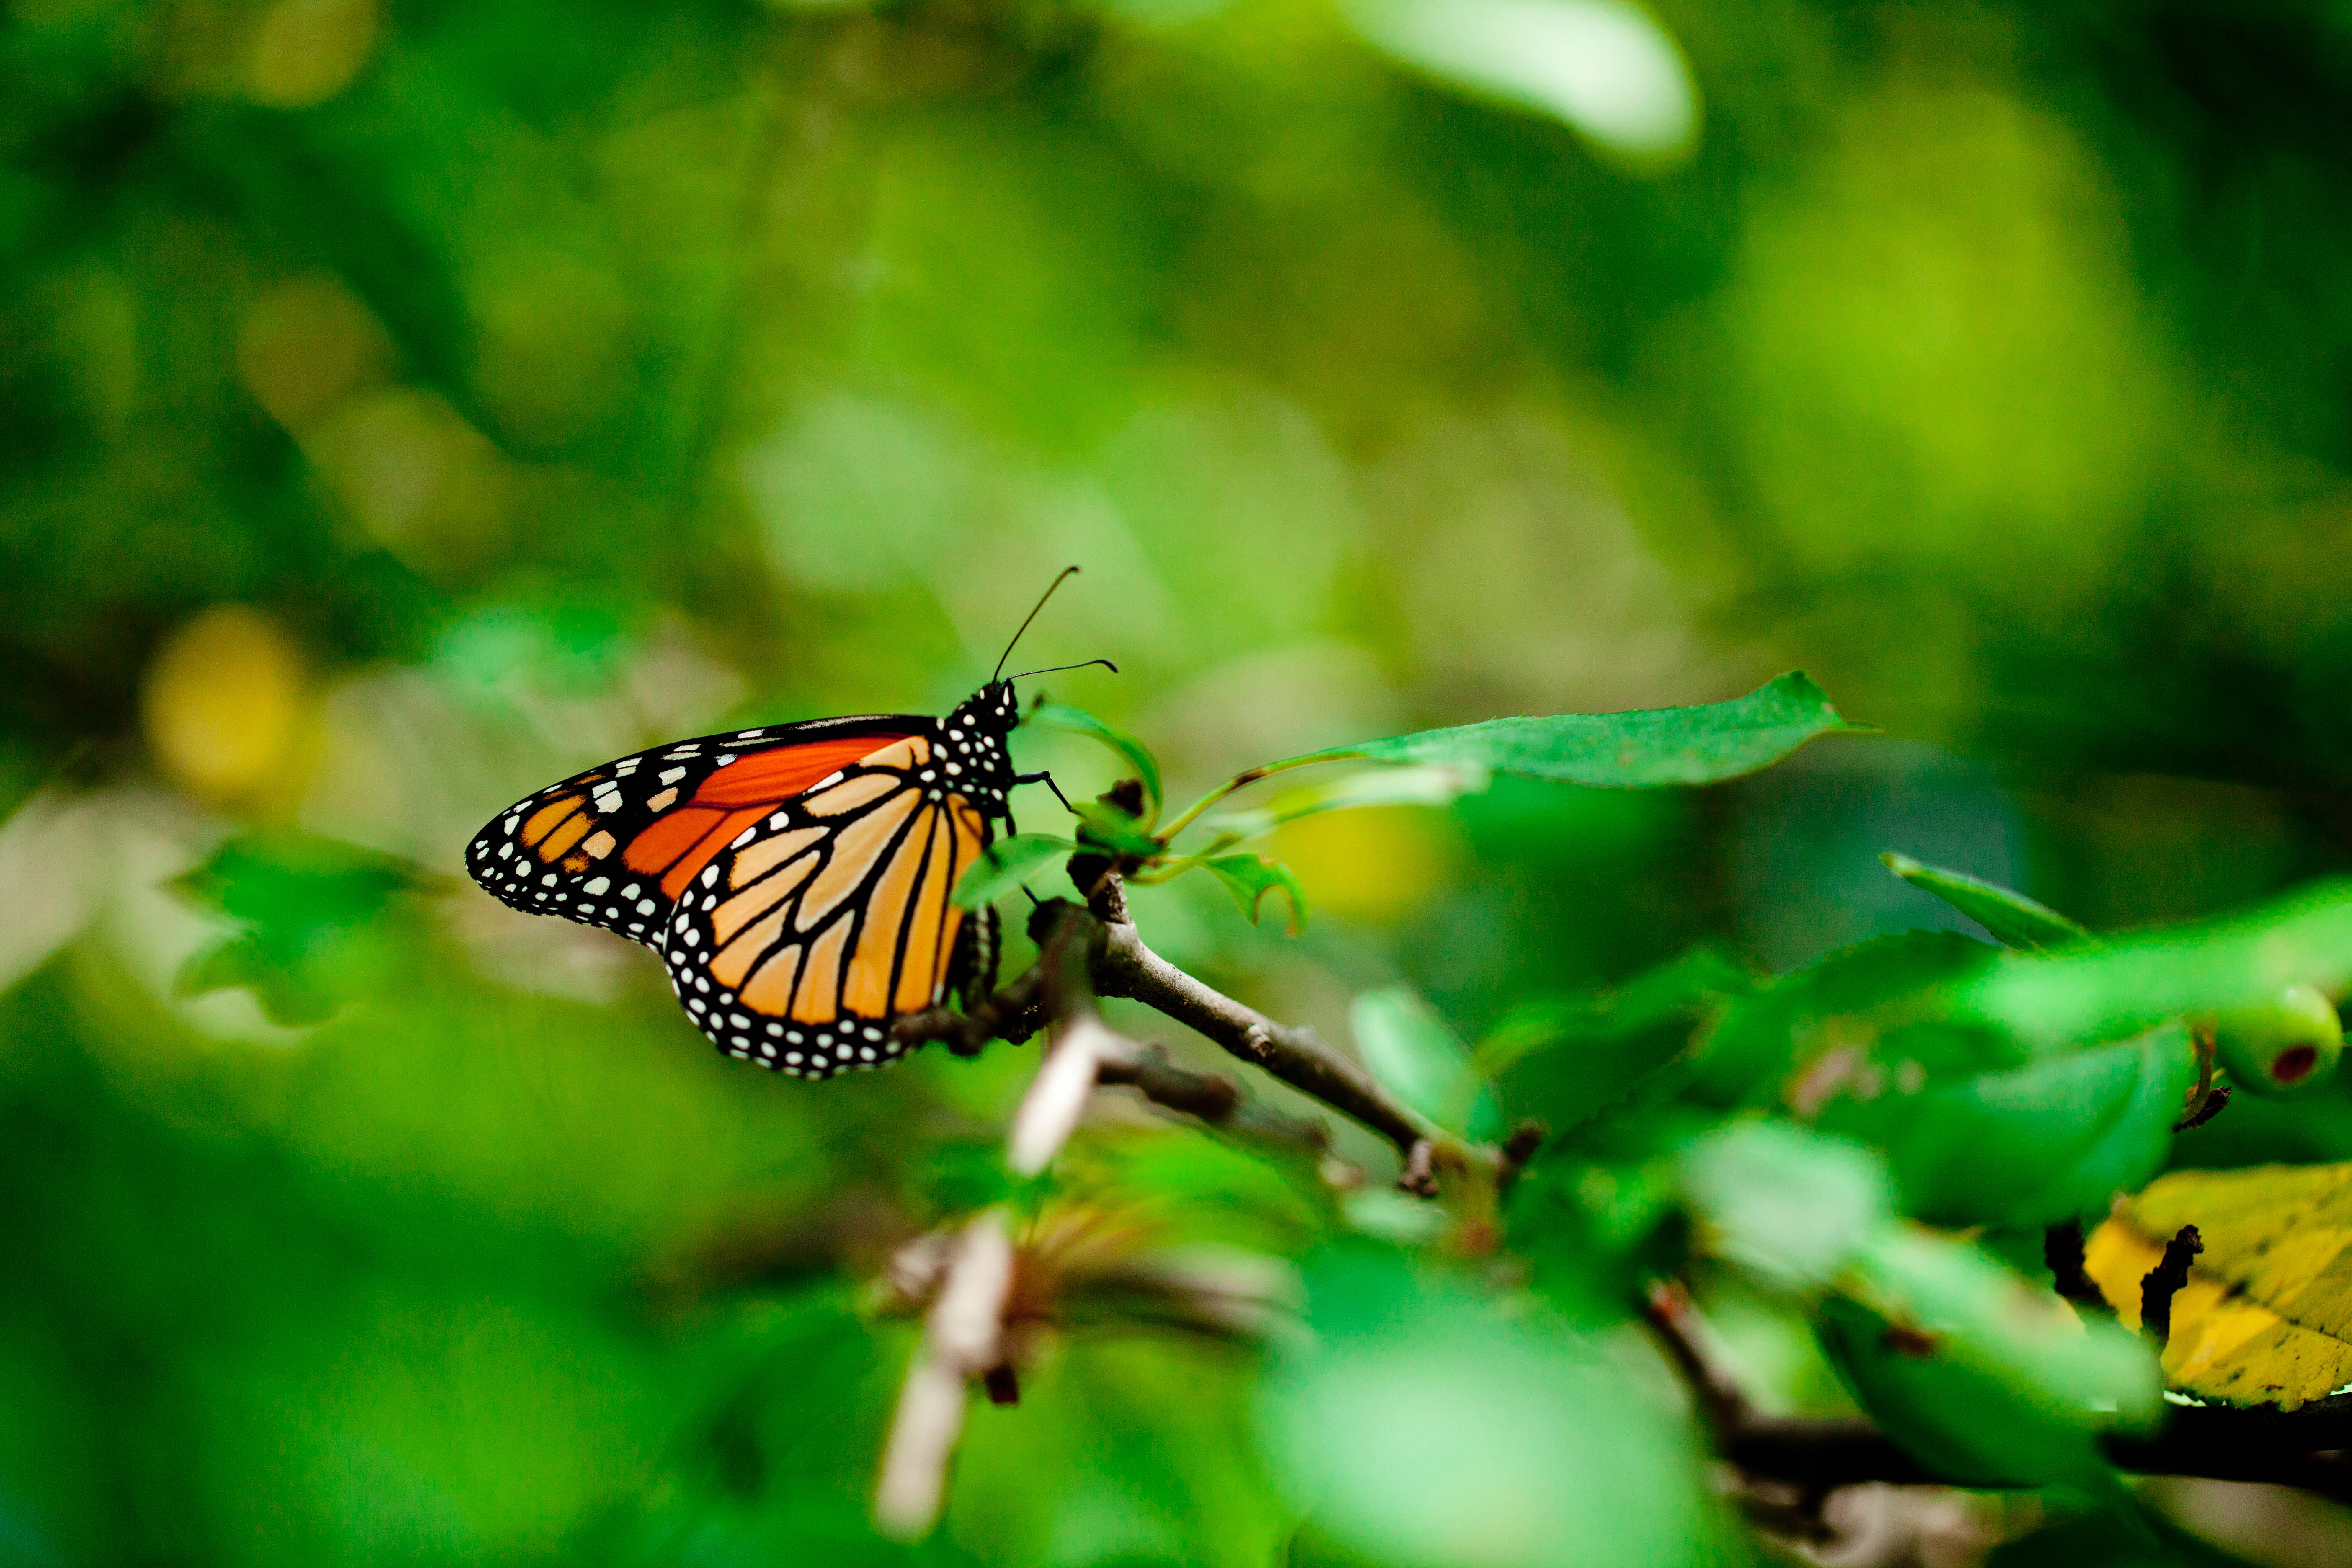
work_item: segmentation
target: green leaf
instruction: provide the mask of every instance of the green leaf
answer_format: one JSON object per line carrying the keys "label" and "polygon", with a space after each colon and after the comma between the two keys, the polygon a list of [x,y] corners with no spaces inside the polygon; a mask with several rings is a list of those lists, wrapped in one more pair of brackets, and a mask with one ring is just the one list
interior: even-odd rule
{"label": "green leaf", "polygon": [[2097,1446],[2097,1433],[2107,1428],[2145,1429],[2163,1410],[2154,1359],[2136,1337],[2095,1313],[2085,1323],[2049,1291],[2036,1288],[1976,1247],[1894,1226],[1865,1248],[1843,1283],[1843,1297],[1825,1303],[1821,1319],[1824,1347],[1860,1403],[1896,1442],[1937,1473],[1977,1484],[2032,1486],[2063,1484],[2114,1497],[2117,1485]]}
{"label": "green leaf", "polygon": [[1362,1245],[1321,1254],[1306,1269],[1309,1333],[1283,1339],[1266,1368],[1260,1414],[1261,1446],[1280,1485],[1352,1562],[1487,1568],[1655,1568],[1740,1560],[1725,1548],[1690,1441],[1662,1403],[1643,1392],[1622,1361],[1539,1312],[1509,1310],[1444,1274],[1418,1275],[1392,1253]]}
{"label": "green leaf", "polygon": [[1808,1292],[1827,1286],[1893,1218],[1893,1184],[1875,1152],[1774,1120],[1728,1122],[1687,1144],[1678,1163],[1681,1184],[1707,1248],[1780,1290]]}
{"label": "green leaf", "polygon": [[1949,1073],[1909,1047],[1923,1040],[1950,1042],[1949,1033],[1932,1027],[1895,1031],[1853,1058],[1845,1078],[1826,1091],[1814,1124],[1885,1149],[1909,1212],[1934,1224],[2040,1226],[2104,1210],[2116,1193],[2135,1189],[2162,1166],[2196,1069],[2187,1029],[2175,1021],[2136,1041],[2030,1061],[2003,1070]]}
{"label": "green leaf", "polygon": [[182,996],[199,996],[227,988],[249,989],[270,1022],[284,1027],[299,1027],[321,1022],[340,1010],[343,998],[332,984],[323,983],[318,972],[336,966],[318,962],[327,955],[315,951],[295,955],[264,937],[250,934],[225,940],[193,955],[177,975],[173,990]]}
{"label": "green leaf", "polygon": [[1062,704],[1046,703],[1029,712],[1024,723],[1090,738],[1110,749],[1133,768],[1145,791],[1148,805],[1140,824],[1147,829],[1157,823],[1164,800],[1160,772],[1154,755],[1139,740],[1118,730],[1086,710]]}
{"label": "green leaf", "polygon": [[1502,1111],[1490,1086],[1475,1068],[1468,1047],[1428,1004],[1407,987],[1396,987],[1359,994],[1352,1006],[1350,1023],[1360,1054],[1375,1077],[1408,1107],[1442,1128],[1480,1141],[1491,1140],[1501,1133]]}
{"label": "green leaf", "polygon": [[1367,771],[1338,780],[1286,791],[1261,806],[1209,818],[1203,827],[1238,842],[1263,837],[1286,823],[1318,813],[1351,808],[1403,805],[1444,806],[1465,795],[1485,789],[1491,776],[1483,769],[1457,765],[1431,765]]}
{"label": "green leaf", "polygon": [[1878,938],[1826,956],[1808,967],[1777,978],[1759,991],[1731,1000],[1697,1047],[1693,1093],[1704,1102],[1726,1106],[1755,1101],[1783,1089],[1802,1093],[1795,1069],[1839,1047],[1874,1039],[1877,1034],[1936,1006],[1934,987],[1976,972],[1999,958],[1994,949],[1955,931],[1932,931]]}
{"label": "green leaf", "polygon": [[338,840],[297,832],[261,832],[239,835],[224,842],[206,861],[176,879],[173,885],[185,897],[240,921],[283,930],[315,930],[362,923],[374,918],[396,893],[419,882],[418,872],[409,863]]}
{"label": "green leaf", "polygon": [[223,843],[209,858],[172,883],[182,895],[232,920],[239,932],[194,954],[182,969],[175,985],[184,995],[232,987],[250,988],[272,1021],[290,1026],[320,1022],[358,994],[387,977],[397,962],[381,930],[396,895],[423,880],[411,864],[334,839],[294,832],[272,831],[239,835]]}
{"label": "green leaf", "polygon": [[1612,993],[1529,998],[1510,1007],[1477,1047],[1478,1065],[1489,1077],[1498,1077],[1529,1056],[1567,1047],[1584,1051],[1622,1044],[1675,1022],[1694,1022],[1732,997],[1755,991],[1758,977],[1713,945],[1701,945],[1644,973]]}
{"label": "green leaf", "polygon": [[1013,891],[1047,866],[1079,848],[1073,841],[1050,835],[1024,833],[993,842],[965,871],[951,894],[957,905],[969,910],[979,909]]}
{"label": "green leaf", "polygon": [[2352,880],[2316,883],[2249,913],[2133,935],[2105,935],[2099,942],[2046,954],[2006,953],[1977,973],[1956,977],[1944,987],[1943,1003],[1953,1016],[1999,1026],[2042,1050],[2130,1037],[2170,1017],[2273,1004],[2286,986],[2307,984],[2332,996],[2352,985]]}
{"label": "green leaf", "polygon": [[1897,852],[1886,851],[1880,859],[1895,876],[1939,899],[1963,915],[1978,922],[2004,945],[2027,952],[2063,948],[2091,939],[2087,928],[2023,895],[1958,871],[1930,866]]}
{"label": "green leaf", "polygon": [[1385,763],[1442,764],[1604,787],[1651,787],[1712,784],[1757,771],[1784,758],[1815,738],[1827,734],[1875,732],[1841,718],[1817,684],[1801,672],[1790,672],[1743,697],[1717,703],[1606,714],[1500,719],[1463,727],[1425,731],[1309,754],[1277,766],[1359,756]]}
{"label": "green leaf", "polygon": [[1165,845],[1141,826],[1139,819],[1103,801],[1079,800],[1072,808],[1079,822],[1079,837],[1083,847],[1096,848],[1109,854],[1148,859],[1158,858]]}
{"label": "green leaf", "polygon": [[1262,904],[1268,893],[1280,892],[1288,903],[1287,933],[1295,938],[1303,931],[1308,910],[1302,886],[1288,867],[1270,858],[1247,852],[1206,858],[1196,863],[1215,876],[1253,923],[1259,922]]}

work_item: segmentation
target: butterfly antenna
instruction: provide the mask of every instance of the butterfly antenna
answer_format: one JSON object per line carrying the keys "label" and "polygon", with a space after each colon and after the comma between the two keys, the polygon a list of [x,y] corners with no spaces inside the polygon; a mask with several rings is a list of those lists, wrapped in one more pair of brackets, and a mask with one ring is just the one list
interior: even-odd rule
{"label": "butterfly antenna", "polygon": [[1079,574],[1080,568],[1074,564],[1064,569],[1054,580],[1019,626],[1001,657],[989,682],[992,686],[1000,679],[1004,663],[1008,662],[1011,652],[1055,592],[1069,576]]}
{"label": "butterfly antenna", "polygon": [[1053,667],[1019,673],[1008,679],[1014,680],[1025,679],[1034,676],[1100,665],[1115,673],[1118,673],[1118,666],[1107,658],[1096,658],[1063,666]]}

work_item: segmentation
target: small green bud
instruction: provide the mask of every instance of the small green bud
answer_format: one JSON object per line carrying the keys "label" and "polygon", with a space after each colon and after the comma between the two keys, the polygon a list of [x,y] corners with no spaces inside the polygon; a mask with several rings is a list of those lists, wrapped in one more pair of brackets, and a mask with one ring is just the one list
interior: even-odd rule
{"label": "small green bud", "polygon": [[2326,996],[2308,984],[2298,984],[2283,989],[2274,1004],[2226,1011],[2212,1018],[2218,1058],[2234,1083],[2253,1093],[2272,1098],[2301,1094],[2325,1081],[2333,1072],[2343,1049],[2343,1026],[2335,1007]]}

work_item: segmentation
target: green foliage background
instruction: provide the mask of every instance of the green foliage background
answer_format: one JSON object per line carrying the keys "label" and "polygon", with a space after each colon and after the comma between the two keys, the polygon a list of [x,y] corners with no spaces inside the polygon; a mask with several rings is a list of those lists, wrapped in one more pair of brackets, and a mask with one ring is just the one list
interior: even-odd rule
{"label": "green foliage background", "polygon": [[[1298,1534],[1302,1494],[1382,1482],[1287,1474],[1284,1434],[1360,1416],[1338,1373],[1148,1334],[1069,1332],[1013,1409],[976,1411],[944,1528],[919,1548],[877,1542],[866,1499],[909,1330],[868,1320],[862,1290],[892,1244],[1002,1194],[995,1151],[1027,1051],[803,1087],[719,1062],[677,1015],[644,954],[500,911],[450,879],[473,827],[530,787],[653,739],[826,712],[942,709],[970,690],[1055,569],[1085,563],[1023,651],[1122,666],[1045,683],[1150,741],[1179,800],[1243,765],[1438,723],[1721,699],[1800,663],[1889,742],[1831,741],[1762,779],[1703,792],[1622,794],[1511,781],[1454,805],[1332,814],[1278,839],[1318,914],[1299,940],[1253,928],[1198,878],[1138,899],[1155,945],[1273,1012],[1347,1039],[1350,995],[1410,984],[1466,1038],[1711,941],[1774,970],[1876,934],[1961,922],[1878,867],[1886,847],[2023,888],[2099,930],[2221,911],[2347,863],[2352,563],[2352,14],[2337,4],[1659,5],[1654,21],[1696,106],[1686,140],[1633,147],[1570,98],[1547,112],[1414,66],[1370,9],[1302,0],[921,0],[882,5],[500,0],[20,0],[0,14],[0,1560],[35,1563],[1173,1562],[1540,1560],[1517,1537]],[[1456,1391],[1549,1387],[1554,1413],[1618,1410],[1617,1363],[1560,1370],[1591,1236],[1532,1263],[1557,1316],[1498,1326],[1349,1249],[1405,1222],[1337,1210],[1308,1171],[1137,1119],[1088,1134],[1063,1194],[1188,1240],[1301,1259],[1326,1341]],[[2174,1146],[2182,1163],[2352,1157],[2352,1090],[2238,1106]],[[1751,1365],[1796,1407],[1843,1406],[1794,1316],[1734,1291]],[[1514,1069],[1511,1110],[1573,1124],[1642,1065],[1548,1055]],[[1748,1550],[1673,1486],[1622,1562]],[[1515,1437],[1528,1490],[1599,1453],[1574,1421]],[[1606,1457],[1664,1488],[1684,1437],[1631,1418]],[[228,900],[169,887],[241,830],[261,846]],[[1024,734],[1075,795],[1114,776],[1082,742]],[[1538,1544],[1604,1528],[1567,1504],[1527,1526]]]}

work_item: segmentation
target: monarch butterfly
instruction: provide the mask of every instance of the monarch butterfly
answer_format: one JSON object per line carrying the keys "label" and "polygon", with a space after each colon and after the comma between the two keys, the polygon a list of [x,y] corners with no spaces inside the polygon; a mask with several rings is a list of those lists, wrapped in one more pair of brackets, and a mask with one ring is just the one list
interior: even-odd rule
{"label": "monarch butterfly", "polygon": [[907,1049],[888,1027],[897,1017],[938,1005],[951,989],[967,1001],[992,987],[997,945],[993,910],[968,921],[949,893],[992,838],[995,822],[1011,825],[1009,790],[1047,776],[1014,774],[1004,742],[1020,720],[1013,681],[1050,669],[1003,679],[1002,658],[988,683],[944,717],[876,715],[813,720],[684,740],[616,759],[539,791],[499,814],[470,841],[467,867],[480,886],[513,908],[613,930],[660,952],[687,1016],[727,1055],[796,1077],[814,1079],[888,1064]]}

